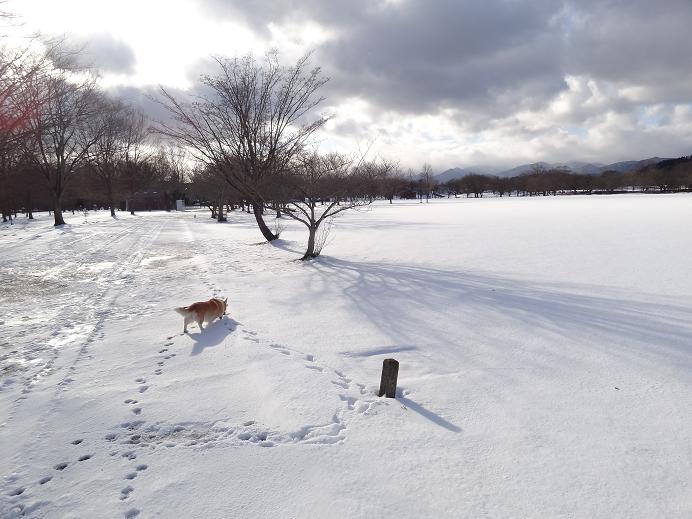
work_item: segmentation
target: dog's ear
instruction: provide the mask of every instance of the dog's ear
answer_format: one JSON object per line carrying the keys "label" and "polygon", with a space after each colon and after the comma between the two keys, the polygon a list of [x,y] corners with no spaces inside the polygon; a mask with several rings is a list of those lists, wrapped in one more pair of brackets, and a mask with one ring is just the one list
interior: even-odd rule
{"label": "dog's ear", "polygon": [[225,305],[227,303],[228,299],[229,298],[225,298],[224,301]]}

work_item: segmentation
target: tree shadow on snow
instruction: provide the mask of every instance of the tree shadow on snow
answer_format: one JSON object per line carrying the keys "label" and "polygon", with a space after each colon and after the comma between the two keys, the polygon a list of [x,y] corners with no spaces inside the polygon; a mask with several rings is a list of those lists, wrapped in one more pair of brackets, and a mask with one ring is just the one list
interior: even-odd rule
{"label": "tree shadow on snow", "polygon": [[[659,357],[692,368],[692,309],[663,298],[624,290],[590,285],[546,283],[492,275],[440,269],[414,265],[346,261],[324,256],[311,264],[320,275],[324,288],[344,287],[343,293],[371,324],[393,339],[395,345],[382,348],[378,353],[404,351],[412,344],[419,344],[422,336],[429,342],[446,344],[460,351],[465,345],[451,343],[450,332],[435,327],[429,320],[444,317],[446,326],[455,325],[473,333],[478,322],[483,324],[481,334],[492,328],[494,318],[504,329],[535,330],[555,339],[557,347],[561,337],[576,340],[587,347],[632,360],[635,354],[642,363]],[[506,344],[511,344],[513,337],[505,337]],[[370,355],[353,352],[351,356]]]}
{"label": "tree shadow on snow", "polygon": [[200,354],[207,348],[214,347],[223,342],[228,335],[235,331],[239,323],[231,318],[224,316],[223,318],[208,324],[203,331],[197,331],[197,333],[192,333],[188,332],[188,336],[194,341],[194,345],[190,355],[195,356]]}

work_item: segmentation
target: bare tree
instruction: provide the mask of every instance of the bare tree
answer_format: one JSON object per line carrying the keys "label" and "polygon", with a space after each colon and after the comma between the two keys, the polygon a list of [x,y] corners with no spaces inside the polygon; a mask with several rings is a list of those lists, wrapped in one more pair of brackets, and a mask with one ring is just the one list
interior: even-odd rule
{"label": "bare tree", "polygon": [[432,167],[429,164],[425,163],[419,176],[420,196],[420,201],[422,204],[423,195],[425,195],[426,203],[430,202],[429,201],[431,191],[433,191],[435,184]]}
{"label": "bare tree", "polygon": [[125,106],[120,102],[103,99],[100,109],[97,116],[101,130],[90,152],[93,166],[92,170],[99,179],[105,191],[111,216],[115,217],[116,192],[119,182],[120,167],[122,163],[128,122]]}
{"label": "bare tree", "polygon": [[383,171],[380,180],[380,190],[383,196],[392,204],[395,196],[400,196],[406,189],[408,184],[397,164],[389,164]]}
{"label": "bare tree", "polygon": [[173,138],[191,150],[196,159],[217,169],[230,187],[242,193],[251,204],[259,229],[268,241],[278,238],[264,222],[263,215],[268,187],[274,179],[284,171],[310,138],[327,120],[323,117],[317,117],[309,121],[304,121],[323,99],[316,94],[328,79],[323,77],[319,68],[310,68],[307,54],[290,67],[284,67],[279,64],[276,53],[268,53],[263,63],[258,63],[251,54],[241,59],[216,58],[220,70],[218,74],[201,76],[201,82],[210,94],[196,98],[192,103],[182,103],[163,88],[164,103],[177,125],[160,123],[158,132]]}
{"label": "bare tree", "polygon": [[146,117],[142,114],[133,109],[127,109],[125,116],[125,130],[123,138],[122,174],[129,198],[127,204],[131,215],[135,215],[134,197],[140,187],[150,184],[152,171],[146,166],[151,154],[146,145],[146,141],[149,134],[149,129]]}
{"label": "bare tree", "polygon": [[338,154],[320,155],[314,152],[302,154],[295,159],[291,168],[285,169],[281,177],[281,183],[285,186],[287,199],[283,207],[283,214],[306,225],[309,232],[307,247],[302,259],[307,260],[318,257],[327,235],[322,234],[321,244],[319,238],[320,225],[343,211],[371,204],[370,196],[362,196],[362,178],[358,175],[357,168],[350,168],[350,159]]}
{"label": "bare tree", "polygon": [[156,173],[156,182],[160,191],[164,197],[165,208],[167,211],[175,208],[175,201],[184,195],[185,182],[188,176],[187,158],[184,149],[171,146],[164,146],[153,156],[151,160]]}
{"label": "bare tree", "polygon": [[[20,191],[26,191],[30,202],[30,190],[23,189],[32,183],[25,167],[19,168],[18,164],[24,162],[27,139],[29,135],[29,118],[36,109],[37,103],[33,86],[46,70],[48,62],[47,57],[31,53],[28,46],[23,48],[12,48],[2,45],[2,37],[0,37],[0,203],[4,220],[18,208]],[[0,12],[0,20],[11,18],[10,14]],[[33,218],[30,210],[29,217]]]}
{"label": "bare tree", "polygon": [[80,77],[68,72],[54,70],[49,74],[43,77],[37,83],[35,92],[36,108],[31,114],[28,121],[31,132],[32,153],[30,154],[49,188],[53,198],[54,222],[55,226],[65,224],[62,214],[62,200],[66,187],[81,167],[88,162],[90,150],[100,136],[101,129],[96,123],[101,97],[93,77],[84,74]]}

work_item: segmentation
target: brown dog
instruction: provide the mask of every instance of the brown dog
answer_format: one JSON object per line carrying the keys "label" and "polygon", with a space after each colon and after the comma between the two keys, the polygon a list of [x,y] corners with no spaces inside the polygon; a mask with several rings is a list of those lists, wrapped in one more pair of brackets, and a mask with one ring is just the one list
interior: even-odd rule
{"label": "brown dog", "polygon": [[194,303],[186,307],[179,307],[174,310],[184,317],[184,333],[187,333],[187,325],[191,322],[196,321],[201,331],[204,331],[203,322],[213,322],[216,318],[220,318],[225,314],[227,306],[227,299],[212,298],[208,301]]}

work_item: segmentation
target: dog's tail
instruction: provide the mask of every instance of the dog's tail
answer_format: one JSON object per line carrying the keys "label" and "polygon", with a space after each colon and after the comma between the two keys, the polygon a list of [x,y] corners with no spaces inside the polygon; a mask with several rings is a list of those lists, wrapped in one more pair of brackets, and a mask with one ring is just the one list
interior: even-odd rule
{"label": "dog's tail", "polygon": [[183,316],[186,316],[189,312],[188,308],[186,307],[178,307],[174,309],[176,312]]}

